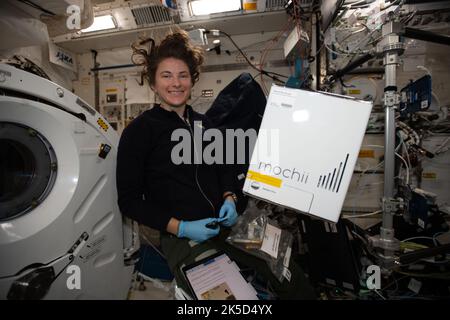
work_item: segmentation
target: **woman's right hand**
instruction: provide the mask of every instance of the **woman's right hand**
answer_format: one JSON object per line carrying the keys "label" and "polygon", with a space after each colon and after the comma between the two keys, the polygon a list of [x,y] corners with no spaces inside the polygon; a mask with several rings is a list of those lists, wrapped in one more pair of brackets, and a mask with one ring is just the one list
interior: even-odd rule
{"label": "woman's right hand", "polygon": [[180,221],[178,228],[178,232],[177,236],[181,238],[185,237],[198,242],[202,242],[217,235],[220,230],[219,224],[214,228],[207,227],[206,225],[210,223],[217,222],[218,218],[206,218],[201,220],[189,221]]}

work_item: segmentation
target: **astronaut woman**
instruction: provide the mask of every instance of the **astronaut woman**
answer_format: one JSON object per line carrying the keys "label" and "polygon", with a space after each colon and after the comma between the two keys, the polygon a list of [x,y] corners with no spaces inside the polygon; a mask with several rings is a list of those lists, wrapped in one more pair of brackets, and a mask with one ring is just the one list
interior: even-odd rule
{"label": "astronaut woman", "polygon": [[[131,122],[123,132],[119,144],[117,170],[118,203],[122,213],[140,223],[160,231],[160,241],[162,250],[179,286],[188,292],[188,288],[181,270],[182,266],[194,262],[199,255],[212,249],[224,251],[229,257],[240,265],[252,269],[270,283],[280,298],[312,298],[313,294],[302,272],[294,272],[290,282],[286,281],[280,283],[272,274],[265,262],[226,243],[225,239],[230,229],[236,222],[238,217],[232,177],[227,171],[227,167],[193,160],[203,154],[206,143],[194,141],[194,130],[206,130],[210,127],[207,117],[196,112],[187,103],[190,97],[192,88],[199,78],[200,65],[204,62],[203,50],[191,44],[185,31],[180,30],[166,36],[157,46],[151,38],[133,46],[133,62],[144,67],[144,74],[151,88],[158,97],[160,102]],[[190,138],[183,152],[174,152],[180,141],[173,138],[184,134],[177,135],[173,132],[186,132]],[[149,49],[141,49],[143,43],[150,43]],[[187,161],[180,162],[178,156]]]}

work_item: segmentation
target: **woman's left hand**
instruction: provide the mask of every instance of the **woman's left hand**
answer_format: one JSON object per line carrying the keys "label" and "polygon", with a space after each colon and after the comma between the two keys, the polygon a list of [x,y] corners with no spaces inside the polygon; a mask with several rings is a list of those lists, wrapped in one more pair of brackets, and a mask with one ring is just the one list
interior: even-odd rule
{"label": "woman's left hand", "polygon": [[223,204],[220,210],[219,216],[224,219],[221,221],[221,225],[228,227],[229,227],[233,226],[236,222],[238,217],[236,209],[236,206],[234,201],[229,199],[226,199]]}

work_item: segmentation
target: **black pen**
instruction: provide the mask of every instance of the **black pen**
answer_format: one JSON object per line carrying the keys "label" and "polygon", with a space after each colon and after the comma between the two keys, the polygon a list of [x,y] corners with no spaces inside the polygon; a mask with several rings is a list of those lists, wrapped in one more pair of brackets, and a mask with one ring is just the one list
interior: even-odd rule
{"label": "black pen", "polygon": [[221,222],[225,220],[227,218],[223,218],[213,221],[210,222],[205,225],[208,228],[213,229],[217,228],[220,223]]}

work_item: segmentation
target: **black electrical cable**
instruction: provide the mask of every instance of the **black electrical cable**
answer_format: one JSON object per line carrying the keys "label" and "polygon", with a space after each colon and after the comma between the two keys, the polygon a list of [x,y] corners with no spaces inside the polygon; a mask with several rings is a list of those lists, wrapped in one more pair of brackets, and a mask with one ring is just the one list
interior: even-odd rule
{"label": "black electrical cable", "polygon": [[396,0],[392,2],[392,3],[385,7],[379,10],[382,11],[383,11],[389,8],[394,5],[398,4],[400,1],[401,0]]}
{"label": "black electrical cable", "polygon": [[46,9],[45,9],[29,0],[18,0],[18,1],[23,3],[34,8],[39,10],[47,14],[52,16],[56,16],[56,14]]}
{"label": "black electrical cable", "polygon": [[81,120],[85,122],[87,121],[86,119],[86,115],[83,113],[77,113],[69,110],[57,104],[42,98],[22,92],[21,92],[14,90],[2,88],[1,91],[1,95],[9,96],[24,99],[35,101],[46,104],[62,111],[68,113]]}
{"label": "black electrical cable", "polygon": [[107,70],[123,68],[130,68],[138,66],[139,65],[133,64],[124,64],[122,65],[117,65],[111,66],[99,67],[91,68],[91,71],[98,71]]}
{"label": "black electrical cable", "polygon": [[255,65],[252,64],[246,55],[234,41],[231,36],[227,33],[223,31],[219,30],[220,33],[228,37],[229,39],[232,43],[237,49],[251,67],[256,70],[262,74],[267,76],[273,79],[273,80],[280,81],[276,76],[281,77],[288,79],[290,77],[283,75],[274,72],[268,71],[262,69],[258,69]]}
{"label": "black electrical cable", "polygon": [[330,81],[332,82],[346,74],[359,66],[373,58],[374,58],[374,55],[370,53],[364,55],[349,63],[348,65],[341,69],[337,71],[331,76]]}
{"label": "black electrical cable", "polygon": [[[325,32],[328,28],[329,26],[334,24],[335,21],[340,19],[345,13],[348,9],[347,7],[344,7],[345,0],[341,0],[336,6],[336,8],[332,15],[331,19],[328,24],[327,26],[323,26],[324,28],[323,32]],[[344,9],[342,13],[340,13],[338,12],[342,9]]]}
{"label": "black electrical cable", "polygon": [[450,36],[439,34],[432,32],[424,30],[420,30],[415,28],[405,27],[403,35],[408,38],[410,38],[424,41],[436,43],[446,45],[450,45]]}
{"label": "black electrical cable", "polygon": [[450,244],[446,244],[440,246],[417,250],[403,254],[399,257],[399,263],[403,265],[412,263],[424,258],[432,257],[437,255],[444,254],[448,254],[450,251]]}
{"label": "black electrical cable", "polygon": [[44,70],[37,65],[32,61],[22,56],[18,55],[14,55],[12,59],[8,62],[5,62],[8,64],[20,69],[31,73],[39,76],[48,80],[52,81],[51,79]]}

